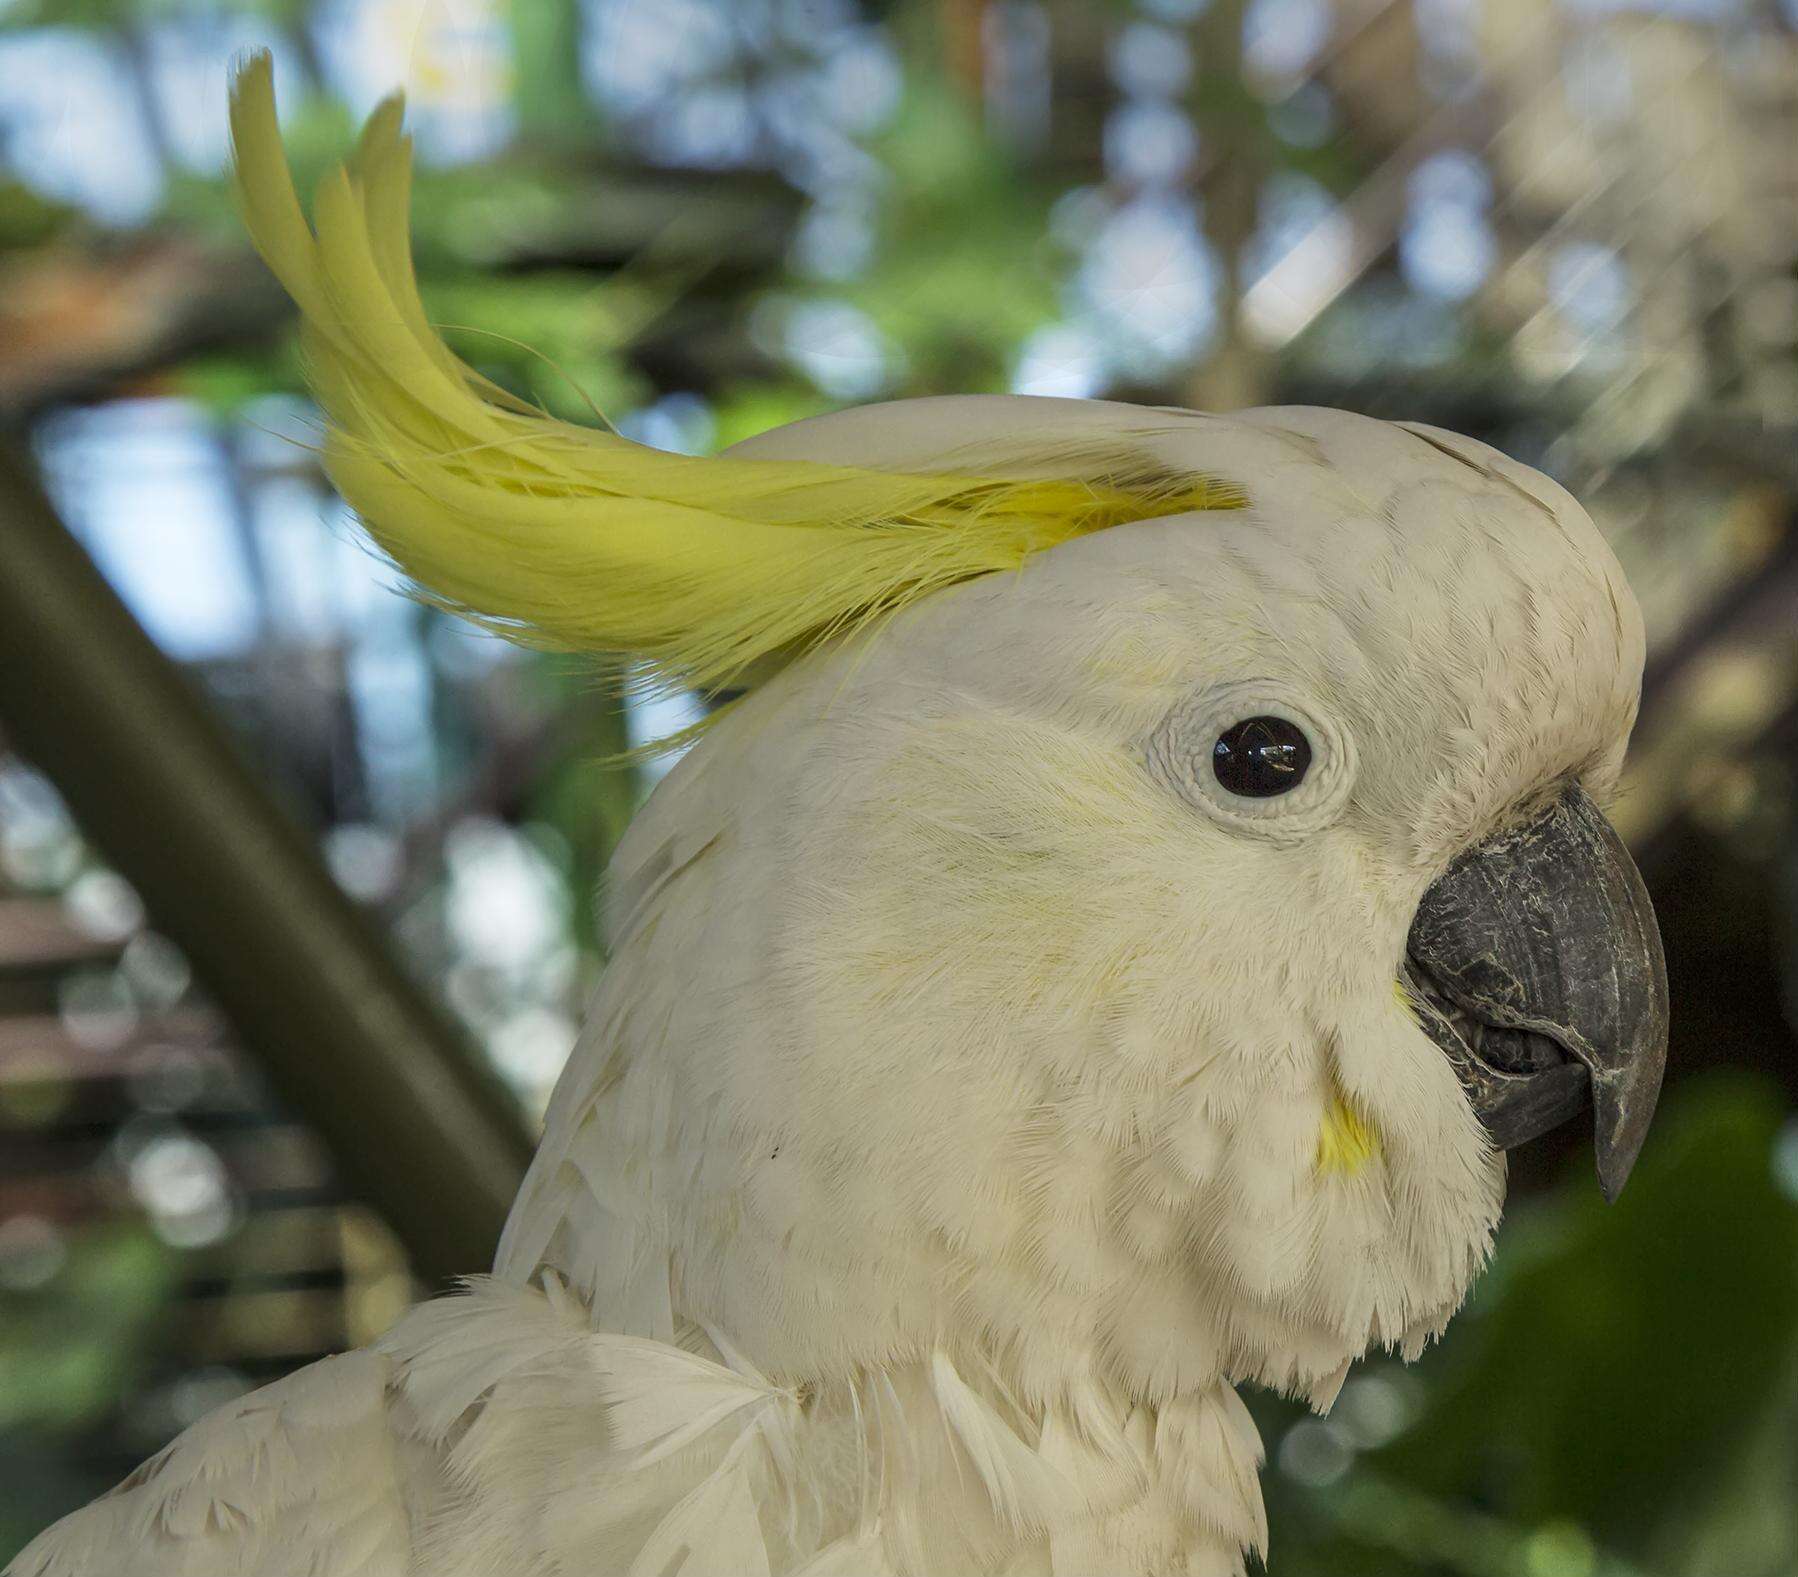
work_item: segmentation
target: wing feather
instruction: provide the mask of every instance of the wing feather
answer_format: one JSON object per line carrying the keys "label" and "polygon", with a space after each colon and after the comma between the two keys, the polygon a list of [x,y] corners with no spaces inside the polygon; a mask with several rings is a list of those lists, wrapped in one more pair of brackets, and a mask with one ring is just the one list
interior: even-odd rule
{"label": "wing feather", "polygon": [[285,1577],[314,1572],[332,1577],[408,1577],[412,1548],[405,1496],[386,1422],[385,1389],[392,1365],[383,1355],[364,1351],[324,1360],[207,1415],[110,1493],[41,1534],[8,1568],[9,1577]]}

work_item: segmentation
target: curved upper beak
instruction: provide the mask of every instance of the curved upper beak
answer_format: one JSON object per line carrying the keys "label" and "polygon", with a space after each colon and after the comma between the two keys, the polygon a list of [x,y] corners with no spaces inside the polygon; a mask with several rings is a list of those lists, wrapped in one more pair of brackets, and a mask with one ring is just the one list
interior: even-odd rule
{"label": "curved upper beak", "polygon": [[1424,894],[1407,945],[1412,994],[1424,1027],[1454,1061],[1476,1112],[1498,1145],[1510,1148],[1554,1127],[1590,1102],[1594,1112],[1599,1181],[1607,1200],[1619,1193],[1645,1140],[1661,1084],[1668,1034],[1668,987],[1658,927],[1641,877],[1614,829],[1585,792],[1574,783],[1542,814],[1463,852]]}

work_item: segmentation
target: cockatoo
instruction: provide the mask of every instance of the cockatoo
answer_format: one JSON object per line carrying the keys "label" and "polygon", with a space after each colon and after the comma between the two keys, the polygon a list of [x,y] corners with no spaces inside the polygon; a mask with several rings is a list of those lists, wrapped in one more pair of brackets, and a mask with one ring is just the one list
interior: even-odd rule
{"label": "cockatoo", "polygon": [[1487,1254],[1504,1196],[1504,1150],[1590,1106],[1602,1187],[1614,1194],[1641,1147],[1661,1078],[1668,1002],[1658,936],[1643,885],[1603,814],[1639,701],[1643,625],[1618,565],[1582,508],[1555,483],[1481,444],[1426,426],[1298,407],[1212,415],[1092,401],[995,396],[910,400],[805,420],[700,460],[548,419],[458,363],[426,322],[406,239],[408,149],[390,101],[303,218],[281,152],[265,58],[235,84],[236,167],[250,233],[300,307],[332,476],[378,543],[430,599],[522,642],[640,662],[670,682],[743,689],[655,791],[615,855],[605,901],[612,958],[488,1278],[413,1310],[372,1347],[321,1361],[221,1409],[17,1558],[16,1577],[1050,1577],[1222,1577],[1266,1545],[1257,1434],[1236,1387],[1268,1385],[1328,1408],[1351,1362],[1375,1347],[1413,1356],[1446,1326]]}

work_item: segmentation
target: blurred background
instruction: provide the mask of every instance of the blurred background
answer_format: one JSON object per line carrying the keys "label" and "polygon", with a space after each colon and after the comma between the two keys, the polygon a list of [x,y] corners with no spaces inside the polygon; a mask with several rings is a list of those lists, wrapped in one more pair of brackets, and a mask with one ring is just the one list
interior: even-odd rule
{"label": "blurred background", "polygon": [[[1773,0],[0,0],[0,426],[39,476],[0,474],[0,579],[70,532],[105,580],[53,610],[0,677],[0,1560],[219,1401],[382,1329],[408,1299],[484,1256],[427,1227],[463,1156],[371,1169],[355,1152],[405,1159],[414,1124],[359,1075],[385,1052],[320,1028],[283,965],[283,916],[303,908],[372,957],[384,939],[416,995],[416,1038],[483,1120],[495,1177],[522,1155],[601,963],[592,906],[606,852],[658,769],[610,765],[622,746],[681,726],[693,706],[632,707],[569,661],[524,655],[396,596],[316,468],[285,301],[243,243],[223,182],[225,78],[238,52],[267,45],[302,182],[339,154],[376,98],[403,82],[421,155],[414,216],[426,306],[484,372],[558,413],[692,453],[843,402],[992,389],[1212,407],[1313,401],[1471,432],[1552,474],[1586,501],[1627,564],[1652,632],[1641,726],[1619,818],[1654,892],[1669,950],[1676,1025],[1663,1116],[1620,1204],[1600,1204],[1587,1139],[1571,1130],[1520,1154],[1498,1258],[1444,1344],[1415,1366],[1362,1365],[1327,1421],[1259,1396],[1279,1576],[1751,1577],[1798,1572],[1798,110],[1798,2]],[[206,698],[152,771],[114,762],[86,704],[96,674],[154,690],[165,658]],[[169,781],[221,723],[246,789],[210,811],[232,862],[195,860],[190,902],[168,880]],[[203,894],[304,882],[233,834],[259,799],[301,830],[338,888],[249,919]],[[252,975],[228,962],[253,939],[268,962]]]}

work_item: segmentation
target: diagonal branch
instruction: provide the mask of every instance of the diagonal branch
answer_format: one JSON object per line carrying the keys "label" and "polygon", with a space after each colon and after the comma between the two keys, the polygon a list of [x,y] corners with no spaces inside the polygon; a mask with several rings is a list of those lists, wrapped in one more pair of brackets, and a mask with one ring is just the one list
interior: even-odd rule
{"label": "diagonal branch", "polygon": [[370,920],[333,884],[306,838],[273,804],[180,671],[152,644],[57,518],[33,475],[15,455],[0,450],[0,529],[7,569],[0,577],[0,719],[13,742],[57,783],[83,827],[142,894],[159,927],[177,941],[286,1102],[323,1137],[347,1183],[391,1222],[426,1282],[486,1269],[531,1148],[517,1109],[447,1021],[397,966]]}

